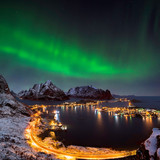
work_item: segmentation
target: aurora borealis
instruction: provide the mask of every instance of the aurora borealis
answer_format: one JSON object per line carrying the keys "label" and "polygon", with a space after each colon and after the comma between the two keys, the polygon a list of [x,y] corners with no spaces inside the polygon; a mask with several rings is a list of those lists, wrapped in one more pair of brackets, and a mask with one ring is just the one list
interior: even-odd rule
{"label": "aurora borealis", "polygon": [[[0,2],[0,62],[0,71],[7,79],[10,83],[13,90],[17,91],[32,86],[33,83],[38,83],[50,79],[61,88],[65,90],[76,85],[82,85],[91,84],[105,89],[108,88],[113,92],[119,94],[155,95],[160,95],[160,83],[160,69],[159,71],[160,63],[160,2],[157,0],[107,0],[101,1],[95,0],[91,1],[87,0],[76,1],[66,0],[49,1],[39,0],[30,1],[32,0],[14,1],[8,1]],[[16,81],[20,84],[18,86],[12,81]],[[145,92],[150,89],[150,93]]]}

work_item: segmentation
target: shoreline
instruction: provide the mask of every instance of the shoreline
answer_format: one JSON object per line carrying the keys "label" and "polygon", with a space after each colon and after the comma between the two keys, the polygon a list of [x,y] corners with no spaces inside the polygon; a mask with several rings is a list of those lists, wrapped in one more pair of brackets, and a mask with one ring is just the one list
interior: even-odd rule
{"label": "shoreline", "polygon": [[[26,129],[25,136],[29,139],[29,143],[31,147],[35,148],[35,150],[51,154],[56,155],[57,158],[61,158],[61,159],[65,158],[69,156],[71,160],[72,159],[110,159],[125,158],[129,156],[135,156],[137,150],[127,151],[126,150],[120,151],[107,148],[89,147],[76,146],[70,145],[66,147],[64,145],[58,149],[55,147],[53,147],[55,144],[53,139],[49,138],[45,141],[39,140],[41,139],[37,137],[36,132],[36,125],[37,127],[40,120],[36,120],[38,119],[34,118],[38,116],[38,113],[35,113],[35,117],[33,114],[33,118],[29,125]],[[62,143],[60,142],[55,142],[58,143]]]}

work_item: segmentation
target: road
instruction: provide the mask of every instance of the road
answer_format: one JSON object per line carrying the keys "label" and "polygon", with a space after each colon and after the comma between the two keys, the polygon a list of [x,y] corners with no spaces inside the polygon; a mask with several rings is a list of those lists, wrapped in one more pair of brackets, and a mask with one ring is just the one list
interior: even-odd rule
{"label": "road", "polygon": [[74,153],[67,153],[62,151],[58,149],[55,149],[51,148],[53,149],[48,148],[44,145],[36,140],[36,139],[33,134],[33,126],[30,128],[29,137],[31,141],[36,147],[45,152],[48,153],[55,155],[58,157],[62,158],[63,159],[112,159],[121,158],[129,156],[132,156],[136,154],[136,150],[130,151],[128,151],[124,152],[124,151],[117,153],[98,154],[90,154]]}

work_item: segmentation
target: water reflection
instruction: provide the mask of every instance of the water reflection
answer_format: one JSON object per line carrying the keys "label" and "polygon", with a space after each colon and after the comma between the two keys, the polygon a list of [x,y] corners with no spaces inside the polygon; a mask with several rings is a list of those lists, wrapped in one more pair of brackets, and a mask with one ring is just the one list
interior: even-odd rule
{"label": "water reflection", "polygon": [[63,105],[61,108],[63,112],[65,108],[65,107]]}
{"label": "water reflection", "polygon": [[119,120],[119,119],[118,115],[116,115],[114,116],[116,124],[118,124]]}
{"label": "water reflection", "polygon": [[129,117],[130,123],[132,123],[132,116]]}
{"label": "water reflection", "polygon": [[143,117],[142,119],[144,123],[144,124],[146,127],[147,129],[149,127],[150,129],[153,125],[153,119],[150,117],[144,117],[146,118]]}
{"label": "water reflection", "polygon": [[90,106],[86,106],[87,112],[91,111],[90,110]]}
{"label": "water reflection", "polygon": [[125,118],[125,120],[128,124],[128,116],[124,116]]}
{"label": "water reflection", "polygon": [[60,119],[59,112],[55,112],[54,110],[55,116],[54,114],[54,119],[58,121],[59,123],[60,121]]}
{"label": "water reflection", "polygon": [[95,109],[95,114],[97,118],[98,125],[99,127],[102,123],[102,115],[100,114],[103,114],[99,111]]}
{"label": "water reflection", "polygon": [[98,111],[97,113],[98,117],[98,122],[101,123],[102,119],[101,112]]}
{"label": "water reflection", "polygon": [[[121,112],[116,112],[108,109],[108,112],[104,112],[104,110],[98,110],[97,105],[75,105],[74,107],[61,105],[63,106],[54,106],[49,111],[49,107],[43,108],[45,109],[46,119],[53,119],[53,115],[48,115],[52,112],[60,110],[60,114],[55,112],[55,119],[60,122],[60,121],[64,124],[68,126],[67,132],[61,134],[61,138],[65,140],[64,144],[70,144],[90,146],[108,147],[123,148],[123,147],[128,149],[128,147],[133,146],[135,149],[145,139],[149,137],[153,127],[157,127],[160,123],[160,118],[154,119],[147,116],[144,118],[138,117],[133,115],[131,108],[128,115],[126,110],[125,114]],[[118,132],[118,137],[117,135]]]}

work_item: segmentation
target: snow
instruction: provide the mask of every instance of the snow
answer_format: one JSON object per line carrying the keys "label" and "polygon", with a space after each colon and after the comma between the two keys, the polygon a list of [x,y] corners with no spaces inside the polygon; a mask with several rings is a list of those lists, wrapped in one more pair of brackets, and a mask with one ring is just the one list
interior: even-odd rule
{"label": "snow", "polygon": [[69,95],[75,95],[76,93],[75,89],[73,88],[72,87],[69,91]]}
{"label": "snow", "polygon": [[157,150],[157,138],[156,138],[159,134],[160,136],[160,129],[156,128],[153,128],[153,132],[149,138],[145,141],[144,146],[145,144],[145,149],[149,151],[149,155],[151,156],[155,156],[154,155]]}
{"label": "snow", "polygon": [[87,86],[94,89],[98,89],[97,88],[91,85]]}
{"label": "snow", "polygon": [[67,93],[68,96],[70,96],[83,98],[87,98],[102,99],[112,99],[112,95],[111,95],[110,91],[106,91],[101,89],[98,89],[92,86],[79,86],[81,87],[77,87],[69,89],[69,91]]}
{"label": "snow", "polygon": [[36,92],[40,92],[40,84],[36,84],[35,86],[35,90]]}
{"label": "snow", "polygon": [[9,117],[9,116],[2,118],[0,118],[0,159],[22,160],[33,159],[47,159],[49,156],[51,160],[52,159],[50,156],[50,155],[43,154],[41,155],[40,153],[33,150],[28,145],[24,136],[24,131],[27,126],[30,119],[30,117],[26,117],[21,115],[17,116]]}
{"label": "snow", "polygon": [[51,80],[47,80],[44,84],[44,85],[49,86],[52,84]]}
{"label": "snow", "polygon": [[[35,151],[28,145],[27,140],[24,135],[25,128],[26,128],[30,120],[30,116],[29,118],[31,112],[29,108],[25,105],[19,102],[10,94],[10,89],[9,91],[8,85],[4,78],[0,74],[0,160],[34,160],[32,159],[41,160],[50,160],[55,159],[53,156]],[[23,91],[24,94],[27,91]],[[7,90],[7,92],[4,91]]]}
{"label": "snow", "polygon": [[46,160],[46,159],[50,160],[55,159],[53,156],[39,152],[34,151],[27,143],[27,141],[24,135],[25,128],[26,128],[31,118],[26,116],[22,113],[27,113],[26,106],[16,101],[14,97],[10,94],[6,94],[2,93],[4,94],[0,94],[0,105],[1,103],[0,112],[0,159],[21,160],[35,159],[38,160]]}
{"label": "snow", "polygon": [[64,92],[53,84],[51,81],[52,80],[48,80],[44,83],[38,84],[36,84],[31,88],[27,91],[22,91],[18,93],[18,96],[21,98],[30,99],[34,100],[35,99],[45,99],[49,98],[50,99],[54,99],[52,100],[57,99],[62,100],[67,98]]}
{"label": "snow", "polygon": [[10,117],[6,116],[8,117],[0,118],[0,139],[1,139],[6,136],[9,136],[11,140],[14,139],[16,141],[20,139],[24,139],[23,134],[24,131],[27,125],[30,118],[29,117],[19,116],[14,117]]}

